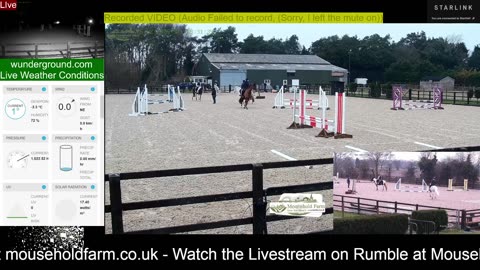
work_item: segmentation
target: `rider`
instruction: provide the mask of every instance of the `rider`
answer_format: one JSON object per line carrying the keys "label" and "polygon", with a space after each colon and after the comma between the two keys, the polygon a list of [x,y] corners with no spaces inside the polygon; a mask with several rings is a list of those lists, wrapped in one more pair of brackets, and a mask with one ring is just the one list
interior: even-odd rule
{"label": "rider", "polygon": [[436,185],[436,180],[434,176],[431,181],[429,186],[429,190],[430,190],[432,186]]}
{"label": "rider", "polygon": [[241,92],[240,96],[244,96],[243,95],[245,91],[250,85],[248,78],[245,80],[244,80],[241,86]]}

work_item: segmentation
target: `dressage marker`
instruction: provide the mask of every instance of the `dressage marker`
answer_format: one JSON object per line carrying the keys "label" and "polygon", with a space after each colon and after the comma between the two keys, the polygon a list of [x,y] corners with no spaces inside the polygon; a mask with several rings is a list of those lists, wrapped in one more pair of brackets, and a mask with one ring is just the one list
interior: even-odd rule
{"label": "dressage marker", "polygon": [[429,191],[429,187],[426,182],[422,178],[422,185],[421,187],[417,186],[404,186],[409,189],[402,189],[401,177],[396,183],[394,187],[395,192],[396,191],[405,192],[427,192]]}
{"label": "dressage marker", "polygon": [[149,95],[147,86],[145,85],[142,89],[138,86],[134,100],[132,104],[132,112],[129,116],[139,116],[139,115],[143,116],[151,114],[160,114],[158,113],[153,113],[148,111],[148,105],[157,104],[162,104],[166,102],[170,102],[173,104],[173,108],[168,111],[181,111],[185,110],[183,97],[182,97],[179,86],[176,93],[175,87],[170,85],[167,86],[167,100],[160,100],[162,99],[157,100],[151,99],[154,97],[160,95]]}
{"label": "dressage marker", "polygon": [[393,86],[392,90],[393,106],[390,110],[403,110],[426,109],[433,109],[435,110],[440,109],[444,109],[442,106],[442,95],[443,93],[440,87],[434,87],[432,93],[433,91],[433,100],[410,100],[406,102],[403,102],[403,95],[408,91],[404,91],[401,86]]}
{"label": "dressage marker", "polygon": [[[274,101],[274,104],[273,109],[277,108],[284,109],[287,107],[285,106],[290,106],[291,110],[293,107],[294,109],[295,101],[299,102],[298,101],[295,96],[297,89],[298,88],[294,88],[294,98],[289,99],[285,99],[284,96],[284,87],[282,86],[280,90],[277,94]],[[306,109],[318,109],[318,110],[322,109],[323,104],[325,99],[326,104],[326,106],[325,104],[327,111],[329,108],[328,99],[325,92],[322,89],[320,85],[319,90],[318,100],[309,99],[305,99]]]}
{"label": "dressage marker", "polygon": [[293,123],[287,129],[311,128],[316,127],[322,128],[320,132],[316,137],[334,137],[335,139],[342,138],[352,138],[353,136],[345,133],[346,100],[344,93],[335,93],[335,116],[333,120],[329,120],[326,118],[327,98],[322,99],[323,103],[322,105],[322,117],[310,116],[306,114],[306,100],[307,90],[301,90],[299,99],[300,103],[299,106],[296,106],[296,92],[295,90],[294,95]]}
{"label": "dressage marker", "polygon": [[448,179],[448,187],[447,191],[468,191],[468,179],[464,179],[464,183],[463,187],[459,189],[455,189],[453,185],[453,179]]}

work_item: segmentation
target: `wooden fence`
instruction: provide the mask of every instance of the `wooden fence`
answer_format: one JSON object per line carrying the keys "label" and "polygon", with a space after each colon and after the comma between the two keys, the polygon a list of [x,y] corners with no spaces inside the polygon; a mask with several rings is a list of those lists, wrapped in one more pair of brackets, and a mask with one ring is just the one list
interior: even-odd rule
{"label": "wooden fence", "polygon": [[[251,198],[253,213],[252,217],[178,226],[135,231],[129,231],[128,234],[167,234],[188,232],[252,224],[253,234],[267,234],[267,222],[298,218],[299,217],[267,215],[267,196],[273,196],[288,193],[306,192],[328,190],[333,190],[333,181],[309,184],[274,187],[264,189],[263,170],[318,165],[333,164],[333,158],[296,161],[273,162],[258,164],[248,164],[208,167],[177,169],[113,174],[105,175],[105,181],[109,183],[110,199],[110,204],[105,206],[105,213],[111,213],[112,229],[113,234],[124,234],[123,215],[124,211],[187,205],[214,202],[227,201]],[[173,176],[196,175],[233,172],[252,171],[252,190],[250,191],[219,194],[180,198],[123,203],[122,199],[121,182],[128,180],[167,177]],[[325,215],[333,214],[333,207],[326,209]],[[312,233],[323,233],[322,231]]]}
{"label": "wooden fence", "polygon": [[42,59],[81,58],[104,58],[104,46],[103,42],[95,41],[88,42],[77,42],[55,43],[31,43],[9,44],[0,44],[0,58],[19,58]]}

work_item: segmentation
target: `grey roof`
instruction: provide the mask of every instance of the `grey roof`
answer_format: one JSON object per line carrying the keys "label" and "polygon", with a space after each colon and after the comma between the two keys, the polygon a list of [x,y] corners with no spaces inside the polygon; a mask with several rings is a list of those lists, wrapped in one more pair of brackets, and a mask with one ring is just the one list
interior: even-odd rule
{"label": "grey roof", "polygon": [[347,70],[343,68],[334,65],[328,64],[320,64],[322,65],[316,64],[268,64],[256,63],[252,64],[236,63],[214,63],[213,65],[220,70],[290,70],[328,70],[342,72],[347,72]]}
{"label": "grey roof", "polygon": [[232,63],[267,64],[308,64],[325,65],[329,65],[329,62],[315,55],[296,55],[274,54],[237,54],[215,53],[204,53],[204,56],[212,63]]}
{"label": "grey roof", "polygon": [[422,78],[421,81],[439,81],[445,77],[439,76],[426,76]]}

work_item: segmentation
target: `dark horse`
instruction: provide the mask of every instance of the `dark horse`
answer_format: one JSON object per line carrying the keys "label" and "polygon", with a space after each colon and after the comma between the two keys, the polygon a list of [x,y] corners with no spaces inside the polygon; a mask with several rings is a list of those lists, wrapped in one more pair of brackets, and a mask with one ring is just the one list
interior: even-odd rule
{"label": "dark horse", "polygon": [[201,97],[204,91],[204,88],[206,88],[203,85],[197,86],[193,89],[192,94],[193,92],[192,99],[192,101],[194,97],[195,99],[196,100],[200,100],[201,102]]}
{"label": "dark horse", "polygon": [[370,180],[376,185],[376,189],[378,192],[378,186],[383,186],[383,191],[387,191],[387,188],[386,181],[382,179],[382,176],[377,177],[379,178],[375,178],[375,177]]}
{"label": "dark horse", "polygon": [[254,99],[253,90],[256,89],[256,85],[255,84],[251,84],[243,93],[244,94],[240,97],[239,102],[244,109],[248,109],[248,107],[247,106],[250,99],[252,100],[252,104],[255,100]]}

